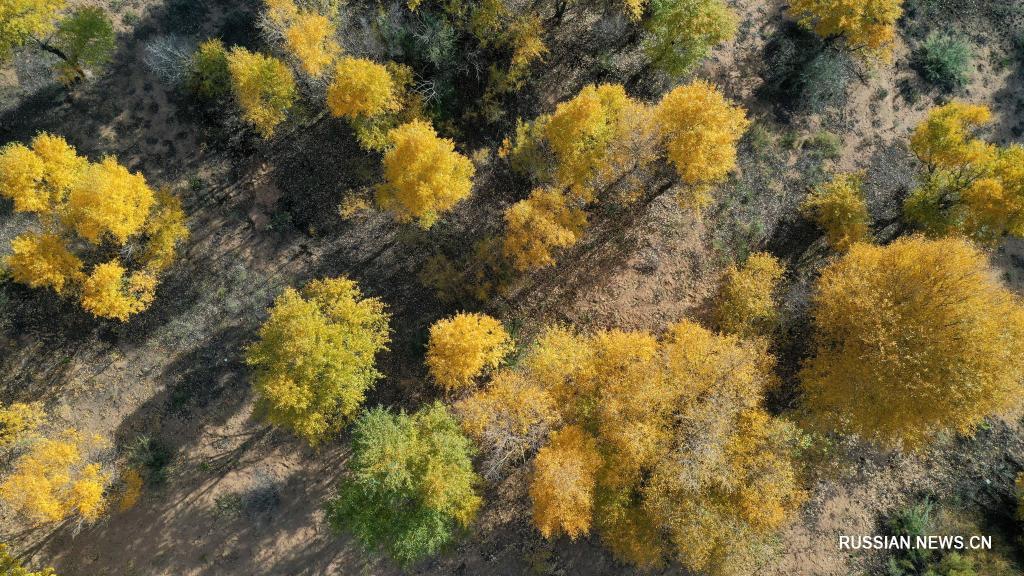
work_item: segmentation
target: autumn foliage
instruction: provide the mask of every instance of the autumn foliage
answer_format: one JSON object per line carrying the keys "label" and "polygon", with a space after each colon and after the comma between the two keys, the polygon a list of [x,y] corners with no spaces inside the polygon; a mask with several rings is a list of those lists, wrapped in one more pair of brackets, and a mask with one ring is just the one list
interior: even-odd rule
{"label": "autumn foliage", "polygon": [[829,244],[836,250],[841,252],[846,250],[855,242],[870,241],[871,236],[869,215],[866,202],[863,195],[861,177],[857,174],[838,174],[830,181],[821,185],[806,198],[801,207],[802,212],[811,218],[824,230]]}
{"label": "autumn foliage", "polygon": [[921,185],[907,198],[904,209],[909,219],[930,235],[959,234],[986,244],[994,244],[1007,235],[1024,236],[1024,147],[1015,143],[1002,148],[974,136],[975,131],[990,122],[991,112],[987,107],[959,102],[953,102],[932,110],[911,135],[911,148],[925,167],[921,175]]}
{"label": "autumn foliage", "polygon": [[884,247],[856,243],[843,258],[827,267],[818,281],[813,308],[816,349],[801,373],[810,420],[825,429],[843,429],[889,444],[922,445],[943,430],[970,433],[986,415],[1003,412],[1015,406],[1021,393],[1024,344],[1024,311],[1018,298],[1002,285],[983,254],[966,241],[950,238],[934,240],[909,236]]}
{"label": "autumn foliage", "polygon": [[646,333],[614,330],[585,335],[558,326],[547,329],[515,369],[500,370],[491,383],[505,400],[498,404],[489,386],[458,403],[465,427],[491,457],[518,458],[532,451],[530,428],[553,431],[535,454],[530,490],[535,524],[547,538],[564,534],[574,538],[596,531],[619,558],[646,567],[660,564],[673,555],[690,568],[722,574],[748,574],[755,557],[765,552],[769,538],[802,499],[790,453],[798,436],[792,425],[768,415],[760,407],[760,395],[771,380],[772,360],[759,344],[750,344],[734,336],[716,335],[691,322],[679,322],[660,341]]}
{"label": "autumn foliage", "polygon": [[334,72],[334,78],[327,90],[327,104],[332,116],[354,118],[361,116],[374,117],[387,112],[395,111],[399,105],[392,76],[386,67],[366,59],[345,57],[337,62]]}
{"label": "autumn foliage", "polygon": [[553,250],[572,246],[578,241],[586,224],[586,212],[559,190],[548,188],[537,188],[532,191],[529,197],[514,204],[505,212],[506,233],[503,243],[504,254],[512,261],[515,268],[521,270],[530,270],[554,264]]}
{"label": "autumn foliage", "polygon": [[891,59],[892,45],[896,36],[896,24],[902,13],[902,0],[793,0],[789,7],[789,13],[803,25],[825,39],[842,37],[850,49],[870,56],[887,60]]}
{"label": "autumn foliage", "polygon": [[276,58],[258,53],[253,53],[242,47],[233,47],[226,56],[233,94],[245,120],[252,125],[262,137],[267,138],[273,135],[278,125],[284,121],[296,98],[297,91],[293,73],[283,62]]}
{"label": "autumn foliage", "polygon": [[275,302],[268,319],[260,330],[260,339],[247,350],[247,362],[256,369],[253,384],[259,410],[273,424],[287,428],[311,444],[318,444],[352,420],[364,400],[366,392],[380,376],[374,365],[376,355],[388,342],[388,315],[379,299],[363,297],[355,282],[342,277],[312,281],[300,292],[288,287]]}
{"label": "autumn foliage", "polygon": [[487,315],[476,313],[462,313],[437,321],[431,326],[426,355],[426,363],[433,378],[443,388],[450,391],[463,389],[472,385],[475,378],[481,375],[484,371],[494,369],[512,349],[512,341],[501,322]]}
{"label": "autumn foliage", "polygon": [[0,152],[0,195],[12,200],[16,211],[36,214],[39,229],[25,232],[11,242],[11,254],[5,259],[15,280],[34,288],[50,288],[60,295],[79,300],[83,308],[96,316],[124,321],[148,307],[154,298],[159,274],[173,263],[177,247],[188,234],[180,202],[169,193],[152,191],[142,174],[130,172],[109,155],[95,164],[82,157],[62,138],[43,133],[33,139],[30,148],[19,143],[8,144]]}
{"label": "autumn foliage", "polygon": [[730,265],[726,270],[716,309],[716,318],[718,326],[722,331],[749,337],[770,334],[777,324],[779,315],[775,292],[785,271],[783,265],[774,257],[767,253],[756,253],[749,256],[743,266]]}
{"label": "autumn foliage", "polygon": [[392,212],[400,222],[414,221],[423,228],[430,228],[442,214],[450,210],[461,200],[470,195],[475,168],[469,159],[455,151],[453,141],[439,137],[431,125],[421,120],[414,120],[390,131],[389,138],[391,145],[383,156],[384,181],[377,189],[377,202],[381,208]]}
{"label": "autumn foliage", "polygon": [[675,167],[681,179],[690,188],[681,199],[684,206],[700,209],[708,205],[711,200],[708,190],[710,186],[722,180],[736,165],[736,144],[749,124],[743,109],[729,103],[715,87],[705,81],[696,81],[686,85],[677,87],[665,95],[656,107],[655,120],[664,138],[668,158]]}
{"label": "autumn foliage", "polygon": [[38,436],[30,440],[28,448],[15,459],[9,472],[0,482],[0,501],[32,523],[58,522],[74,516],[88,522],[96,521],[105,510],[104,489],[112,477],[95,458],[99,450],[105,447],[106,442],[99,436],[68,429],[51,438]]}
{"label": "autumn foliage", "polygon": [[285,52],[293,59],[302,73],[314,78],[322,75],[340,52],[340,48],[334,37],[336,32],[331,10],[326,13],[302,7],[292,0],[266,0],[266,11],[263,16],[262,24],[265,31],[271,36],[271,40],[283,45]]}

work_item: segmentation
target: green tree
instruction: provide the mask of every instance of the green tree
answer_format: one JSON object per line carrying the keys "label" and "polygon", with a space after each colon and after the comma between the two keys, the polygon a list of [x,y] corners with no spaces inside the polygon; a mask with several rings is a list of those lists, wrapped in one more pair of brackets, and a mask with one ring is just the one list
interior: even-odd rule
{"label": "green tree", "polygon": [[81,7],[68,14],[63,13],[66,6],[65,0],[0,0],[0,60],[8,60],[15,50],[27,44],[31,44],[60,58],[61,62],[58,66],[62,79],[69,84],[85,78],[86,71],[107,63],[114,49],[114,34],[112,25],[104,10],[97,7]]}
{"label": "green tree", "polygon": [[63,61],[59,69],[66,83],[72,83],[86,76],[86,70],[97,69],[109,61],[115,48],[115,35],[111,20],[103,9],[96,7],[82,7],[74,11],[58,24],[54,45],[63,55]]}
{"label": "green tree", "polygon": [[247,362],[255,368],[254,387],[258,408],[272,424],[288,428],[313,445],[322,441],[352,419],[364,400],[366,392],[380,376],[374,365],[376,353],[384,348],[388,340],[388,315],[377,298],[363,298],[355,282],[342,277],[312,281],[301,293],[289,287],[275,302],[267,321],[260,330],[260,339],[247,350]]}
{"label": "green tree", "polygon": [[644,23],[647,31],[643,44],[648,57],[654,66],[675,77],[686,75],[705,58],[716,45],[733,38],[737,30],[737,17],[723,0],[652,0],[652,16]]}
{"label": "green tree", "polygon": [[475,489],[479,479],[472,468],[473,449],[470,442],[462,433],[456,420],[444,405],[436,402],[413,414],[393,414],[381,408],[364,411],[353,427],[352,455],[348,465],[350,477],[343,482],[336,497],[327,504],[328,519],[334,530],[350,532],[369,549],[381,549],[403,565],[436,553],[453,538],[455,529],[468,527],[482,502]]}

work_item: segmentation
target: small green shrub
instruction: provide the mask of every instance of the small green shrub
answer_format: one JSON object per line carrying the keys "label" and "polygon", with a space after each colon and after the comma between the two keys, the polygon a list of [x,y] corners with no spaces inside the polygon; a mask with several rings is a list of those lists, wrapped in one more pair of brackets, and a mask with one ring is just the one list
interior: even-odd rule
{"label": "small green shrub", "polygon": [[191,74],[188,82],[190,90],[199,97],[209,100],[219,99],[229,93],[231,79],[227,59],[227,52],[222,41],[218,39],[211,39],[202,43],[193,55],[191,66]]}
{"label": "small green shrub", "polygon": [[948,91],[961,87],[969,82],[969,71],[973,57],[971,48],[965,41],[952,36],[936,33],[930,33],[914,54],[913,59],[914,66],[922,77],[930,83]]}

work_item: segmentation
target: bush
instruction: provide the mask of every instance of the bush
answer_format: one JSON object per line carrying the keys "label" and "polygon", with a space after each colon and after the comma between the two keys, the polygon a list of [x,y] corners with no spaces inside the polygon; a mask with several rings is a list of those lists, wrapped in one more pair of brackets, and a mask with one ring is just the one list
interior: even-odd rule
{"label": "bush", "polygon": [[211,39],[202,43],[192,57],[189,79],[189,88],[195,94],[205,99],[214,100],[227,95],[231,88],[231,77],[228,66],[227,52],[222,41],[218,39]]}
{"label": "bush", "polygon": [[812,219],[825,231],[829,244],[838,251],[845,251],[854,243],[870,239],[869,216],[861,188],[861,177],[855,174],[839,174],[831,182],[821,185],[810,195],[805,200],[801,207],[802,212]]}
{"label": "bush", "polygon": [[783,265],[772,255],[763,252],[752,254],[742,267],[730,266],[725,275],[725,281],[720,293],[716,311],[718,326],[720,330],[745,336],[766,335],[774,329],[778,320],[778,312],[774,292],[785,271]]}
{"label": "bush", "polygon": [[912,61],[915,68],[925,80],[945,90],[950,91],[965,85],[969,80],[969,71],[973,57],[971,48],[966,42],[953,36],[932,32],[915,52]]}

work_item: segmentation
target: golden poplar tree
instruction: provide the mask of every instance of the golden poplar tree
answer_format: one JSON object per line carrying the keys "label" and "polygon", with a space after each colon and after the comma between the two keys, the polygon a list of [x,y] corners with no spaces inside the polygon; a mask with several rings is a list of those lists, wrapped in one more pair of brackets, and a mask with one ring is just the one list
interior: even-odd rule
{"label": "golden poplar tree", "polygon": [[720,330],[749,337],[768,334],[775,328],[779,315],[775,296],[775,292],[785,270],[782,264],[773,255],[761,252],[750,255],[742,266],[730,265],[726,271],[716,307],[716,319]]}
{"label": "golden poplar tree", "polygon": [[550,188],[538,188],[533,190],[528,198],[515,203],[505,213],[506,230],[503,245],[504,252],[516,269],[525,270],[537,269],[554,264],[553,250],[574,245],[581,235],[586,224],[586,213],[561,192]]}
{"label": "golden poplar tree", "polygon": [[991,112],[987,107],[959,102],[953,102],[928,112],[928,116],[915,129],[911,137],[911,148],[925,167],[919,178],[921,183],[906,200],[904,210],[907,217],[927,234],[935,236],[950,234],[964,235],[985,244],[994,245],[1006,235],[1024,236],[1024,147],[1018,144],[1000,147],[975,137],[974,132],[991,120]]}
{"label": "golden poplar tree", "polygon": [[802,25],[811,30],[824,39],[843,38],[850,49],[859,52],[888,61],[892,56],[892,45],[896,36],[896,24],[902,13],[902,0],[793,0],[789,7],[789,13]]}
{"label": "golden poplar tree", "polygon": [[147,308],[154,298],[159,274],[173,263],[178,247],[188,234],[180,201],[168,192],[154,192],[141,174],[130,172],[109,155],[95,164],[80,156],[62,137],[41,133],[34,138],[30,147],[19,143],[8,144],[0,152],[0,195],[13,200],[15,211],[36,214],[39,229],[27,231],[13,239],[6,262],[15,281],[36,288],[50,288],[59,295],[79,300],[83,308],[96,316],[124,321],[134,314]]}
{"label": "golden poplar tree", "polygon": [[712,85],[699,79],[687,85],[680,86],[667,93],[656,107],[655,120],[665,141],[668,156],[687,188],[686,195],[680,199],[684,206],[700,209],[711,203],[710,186],[723,180],[736,165],[736,144],[749,124],[743,109],[733,105]]}
{"label": "golden poplar tree", "polygon": [[360,116],[371,117],[397,110],[399,104],[393,79],[386,67],[369,60],[360,58],[344,57],[336,63],[333,81],[327,89],[327,106],[334,117],[346,117],[352,119]]}
{"label": "golden poplar tree", "polygon": [[0,502],[30,521],[38,523],[56,523],[71,517],[78,517],[89,522],[97,520],[106,508],[104,491],[112,476],[95,458],[98,451],[106,445],[106,441],[99,436],[68,429],[52,438],[40,437],[33,440],[27,450],[15,458],[10,471],[0,482]]}
{"label": "golden poplar tree", "polygon": [[280,123],[284,121],[296,98],[297,91],[293,73],[283,62],[273,57],[251,52],[241,47],[233,47],[226,56],[233,94],[241,110],[243,118],[252,125],[263,138],[271,137]]}
{"label": "golden poplar tree", "polygon": [[647,568],[661,563],[675,555],[688,569],[716,574],[751,574],[770,547],[771,537],[803,499],[791,453],[800,437],[794,426],[767,414],[759,405],[764,388],[772,383],[772,358],[765,353],[763,343],[742,341],[737,335],[717,335],[689,321],[675,323],[661,341],[646,333],[611,330],[585,335],[560,326],[546,329],[514,369],[499,370],[490,385],[460,401],[458,408],[466,431],[481,444],[485,453],[516,459],[535,450],[530,489],[535,524],[546,538],[564,534],[574,539],[595,530],[618,558]]}
{"label": "golden poplar tree", "polygon": [[375,298],[364,298],[355,282],[342,277],[312,281],[300,292],[288,287],[275,301],[268,319],[260,329],[259,338],[247,351],[247,361],[255,370],[253,385],[259,411],[273,424],[287,428],[312,445],[318,444],[352,420],[364,400],[366,392],[381,375],[375,367],[375,355],[387,345],[389,315],[385,312],[383,303]]}
{"label": "golden poplar tree", "polygon": [[322,13],[315,10],[302,8],[293,0],[265,0],[266,8],[263,19],[263,28],[271,35],[272,39],[283,44],[285,51],[293,58],[301,72],[313,78],[320,78],[341,51],[335,38],[336,30],[332,17],[336,9]]}
{"label": "golden poplar tree", "polygon": [[429,123],[421,120],[413,120],[390,131],[388,136],[391,143],[383,158],[383,165],[385,182],[377,188],[377,203],[383,209],[391,211],[400,222],[414,221],[423,228],[430,228],[442,214],[450,210],[461,200],[470,195],[475,168],[469,159],[455,151],[453,140],[440,138]]}
{"label": "golden poplar tree", "polygon": [[985,416],[1013,408],[1021,396],[1024,373],[1024,311],[1018,298],[1002,285],[983,254],[966,241],[952,238],[933,240],[909,236],[886,246],[855,244],[843,258],[827,267],[818,281],[812,309],[816,344],[814,356],[805,364],[801,375],[811,422],[825,429],[844,429],[884,443],[919,447],[943,429],[969,434]]}
{"label": "golden poplar tree", "polygon": [[426,356],[426,362],[431,375],[440,386],[449,391],[459,390],[471,386],[476,378],[487,370],[496,368],[513,347],[513,342],[500,321],[484,314],[474,313],[459,313],[452,317],[437,321],[431,326]]}

